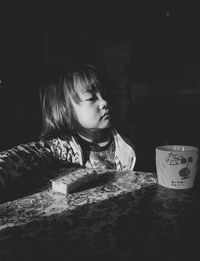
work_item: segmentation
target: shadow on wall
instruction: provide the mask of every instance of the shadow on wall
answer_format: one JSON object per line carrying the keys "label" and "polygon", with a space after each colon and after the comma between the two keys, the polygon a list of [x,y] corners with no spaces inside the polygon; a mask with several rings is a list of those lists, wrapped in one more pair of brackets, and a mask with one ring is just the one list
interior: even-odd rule
{"label": "shadow on wall", "polygon": [[[16,145],[29,142],[38,139],[40,134],[41,128],[41,120],[40,113],[38,109],[38,105],[33,98],[32,101],[29,101],[29,106],[26,104],[18,104],[14,102],[9,98],[2,92],[0,94],[0,151],[8,149]],[[33,102],[36,105],[32,105]]]}
{"label": "shadow on wall", "polygon": [[2,110],[1,108],[0,115],[1,119],[0,132],[0,151],[8,149],[16,145],[29,142],[36,140],[38,140],[40,134],[41,126],[39,116],[33,112],[24,109],[24,110],[20,109],[15,111],[11,110]]}
{"label": "shadow on wall", "polygon": [[200,147],[200,127],[198,123],[197,114],[200,110],[200,95],[188,95],[152,96],[137,98],[136,102],[131,105],[129,111],[129,119],[134,125],[134,143],[136,147],[137,158],[136,169],[144,171],[155,171],[155,150],[156,146],[168,144],[190,145]]}

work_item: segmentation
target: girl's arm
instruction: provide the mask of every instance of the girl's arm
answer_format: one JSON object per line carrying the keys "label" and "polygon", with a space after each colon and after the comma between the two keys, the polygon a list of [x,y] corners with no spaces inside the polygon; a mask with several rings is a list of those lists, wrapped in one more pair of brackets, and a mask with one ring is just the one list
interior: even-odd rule
{"label": "girl's arm", "polygon": [[55,156],[53,154],[50,142],[40,141],[38,142],[33,142],[26,144],[22,144],[5,151],[0,152],[0,190],[5,188],[9,183],[15,180],[20,177],[28,171],[41,167],[55,160]]}
{"label": "girl's arm", "polygon": [[58,138],[46,141],[33,142],[26,144],[22,144],[12,148],[6,151],[0,152],[0,191],[13,181],[25,174],[29,171],[49,165],[53,163],[61,163],[67,166],[72,165],[82,165],[82,161],[80,159],[80,152],[73,140],[69,137],[64,140]]}

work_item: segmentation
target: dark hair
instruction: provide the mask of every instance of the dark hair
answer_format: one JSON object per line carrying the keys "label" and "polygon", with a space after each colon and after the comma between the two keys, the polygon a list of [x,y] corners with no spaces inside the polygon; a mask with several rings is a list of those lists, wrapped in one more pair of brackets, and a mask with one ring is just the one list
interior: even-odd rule
{"label": "dark hair", "polygon": [[78,123],[73,107],[72,102],[72,98],[75,103],[79,103],[80,99],[77,86],[80,82],[81,87],[86,90],[92,92],[101,91],[100,76],[97,72],[97,68],[94,66],[86,64],[81,65],[72,65],[68,66],[64,65],[57,67],[56,69],[50,70],[50,76],[46,82],[44,92],[41,88],[40,94],[42,109],[42,116],[43,126],[41,136],[42,139],[46,139],[56,137],[63,137],[69,134],[74,134]]}

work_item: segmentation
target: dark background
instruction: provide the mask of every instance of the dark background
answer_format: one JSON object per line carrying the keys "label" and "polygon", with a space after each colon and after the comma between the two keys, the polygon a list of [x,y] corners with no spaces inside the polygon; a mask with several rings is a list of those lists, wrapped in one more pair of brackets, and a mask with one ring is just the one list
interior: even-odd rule
{"label": "dark background", "polygon": [[[38,139],[41,130],[40,109],[38,91],[49,65],[59,61],[74,61],[91,63],[100,66],[109,79],[109,74],[106,69],[103,47],[106,42],[116,43],[125,42],[129,43],[129,60],[125,64],[122,76],[128,83],[128,89],[132,89],[135,96],[131,98],[127,95],[128,110],[125,118],[116,120],[116,126],[121,132],[129,137],[136,147],[138,157],[137,164],[138,169],[150,171],[155,169],[154,158],[154,150],[157,145],[173,143],[186,144],[200,146],[198,121],[200,98],[199,100],[200,84],[199,76],[200,68],[200,53],[199,20],[198,7],[191,4],[182,4],[176,5],[153,3],[145,3],[109,1],[74,2],[66,1],[66,3],[57,2],[53,3],[30,3],[1,5],[0,12],[0,78],[2,82],[0,90],[0,151],[18,144]],[[110,83],[112,87],[112,92],[114,96],[116,82],[110,76]],[[148,92],[144,91],[136,92],[141,85],[147,86]],[[113,98],[113,106],[123,106],[115,103]]]}

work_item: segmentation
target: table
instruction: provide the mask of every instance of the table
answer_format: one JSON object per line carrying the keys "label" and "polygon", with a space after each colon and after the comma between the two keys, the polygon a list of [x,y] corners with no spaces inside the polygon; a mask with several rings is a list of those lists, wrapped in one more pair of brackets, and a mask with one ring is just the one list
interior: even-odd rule
{"label": "table", "polygon": [[53,260],[61,258],[67,260],[168,260],[196,260],[195,256],[199,251],[199,240],[194,237],[200,235],[200,191],[199,186],[186,190],[176,190],[164,188],[157,183],[157,173],[152,173],[136,171],[130,174],[134,177],[133,182],[127,183],[112,181],[102,185],[73,193],[66,196],[52,191],[50,186],[36,193],[7,202],[0,205],[0,260]]}

